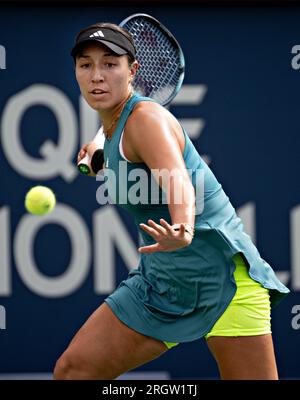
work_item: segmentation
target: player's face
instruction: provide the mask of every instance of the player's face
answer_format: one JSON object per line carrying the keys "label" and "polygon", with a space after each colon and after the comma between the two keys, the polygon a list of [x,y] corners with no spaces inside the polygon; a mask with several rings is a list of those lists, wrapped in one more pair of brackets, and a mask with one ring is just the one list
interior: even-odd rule
{"label": "player's face", "polygon": [[136,71],[136,67],[129,68],[127,55],[119,56],[112,52],[105,46],[97,43],[86,46],[76,59],[76,78],[82,94],[90,106],[97,110],[108,110],[114,107],[128,96],[131,89],[131,82]]}

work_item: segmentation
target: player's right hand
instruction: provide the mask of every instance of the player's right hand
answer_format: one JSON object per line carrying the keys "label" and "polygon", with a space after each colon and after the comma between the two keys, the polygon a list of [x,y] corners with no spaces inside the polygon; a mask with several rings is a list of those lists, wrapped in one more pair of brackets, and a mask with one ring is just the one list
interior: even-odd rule
{"label": "player's right hand", "polygon": [[88,153],[89,158],[91,159],[95,151],[99,149],[100,147],[96,143],[92,142],[87,142],[89,143],[84,144],[80,150],[77,157],[77,163],[79,163]]}

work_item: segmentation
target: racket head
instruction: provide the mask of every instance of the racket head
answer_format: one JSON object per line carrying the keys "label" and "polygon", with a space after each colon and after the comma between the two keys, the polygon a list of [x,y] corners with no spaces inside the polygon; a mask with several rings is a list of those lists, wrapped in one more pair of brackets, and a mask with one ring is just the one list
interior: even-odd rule
{"label": "racket head", "polygon": [[134,40],[137,51],[136,58],[140,65],[133,83],[134,90],[143,96],[152,98],[164,106],[169,104],[178,93],[182,85],[185,72],[185,61],[183,52],[178,42],[172,33],[160,22],[155,18],[147,14],[138,13],[130,16],[123,20],[119,25],[129,31]]}

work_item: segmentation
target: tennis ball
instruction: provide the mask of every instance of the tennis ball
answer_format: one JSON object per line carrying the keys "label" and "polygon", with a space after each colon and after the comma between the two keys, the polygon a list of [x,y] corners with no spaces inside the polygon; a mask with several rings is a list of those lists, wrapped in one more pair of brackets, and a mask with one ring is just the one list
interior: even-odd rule
{"label": "tennis ball", "polygon": [[44,215],[52,211],[56,203],[56,199],[54,194],[51,189],[45,186],[35,186],[30,189],[27,193],[25,199],[25,207],[30,214],[39,215]]}

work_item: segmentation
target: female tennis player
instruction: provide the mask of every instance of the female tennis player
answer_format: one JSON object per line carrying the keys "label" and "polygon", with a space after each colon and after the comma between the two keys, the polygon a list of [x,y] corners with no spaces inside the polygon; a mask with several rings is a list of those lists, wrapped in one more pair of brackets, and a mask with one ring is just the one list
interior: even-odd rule
{"label": "female tennis player", "polygon": [[[79,33],[72,51],[76,68],[76,77],[82,94],[90,106],[99,112],[106,137],[104,152],[105,169],[113,172],[116,177],[116,188],[124,183],[119,174],[120,162],[126,163],[128,175],[135,170],[143,171],[148,179],[145,185],[154,181],[160,190],[159,203],[148,194],[148,202],[137,204],[121,204],[133,215],[144,242],[139,249],[140,263],[82,326],[56,364],[54,375],[55,379],[112,379],[158,357],[176,344],[195,340],[204,337],[217,363],[221,379],[278,379],[271,331],[270,310],[290,291],[278,279],[269,264],[261,258],[259,252],[243,229],[242,223],[213,173],[198,153],[186,133],[172,114],[150,98],[145,98],[133,92],[132,82],[138,69],[135,46],[132,38],[127,31],[114,24],[103,23],[90,26]],[[89,153],[95,175],[103,166],[98,157],[99,148],[92,142],[83,146],[78,155],[78,162]],[[197,189],[196,173],[203,171],[204,181],[204,208],[196,195]],[[173,178],[163,182],[157,171],[176,171],[176,186]],[[177,192],[185,193],[183,202],[175,202]],[[128,191],[136,183],[127,179]],[[164,193],[168,202],[161,202]],[[117,192],[117,202],[122,203],[120,197]]]}

